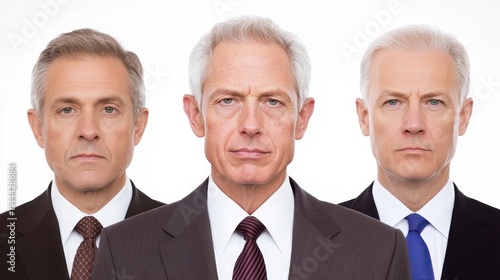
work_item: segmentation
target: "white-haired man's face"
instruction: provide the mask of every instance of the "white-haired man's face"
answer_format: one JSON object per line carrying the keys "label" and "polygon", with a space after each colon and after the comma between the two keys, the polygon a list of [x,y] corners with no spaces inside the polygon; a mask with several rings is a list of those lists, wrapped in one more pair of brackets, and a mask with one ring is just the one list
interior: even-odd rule
{"label": "white-haired man's face", "polygon": [[383,50],[375,54],[370,71],[370,79],[367,100],[358,99],[356,103],[360,125],[364,135],[370,136],[372,151],[378,165],[378,178],[382,184],[396,180],[426,180],[438,177],[447,177],[449,173],[449,165],[455,151],[458,137],[466,132],[472,110],[472,100],[468,99],[461,104],[456,78],[457,74],[455,64],[450,54],[434,51]]}

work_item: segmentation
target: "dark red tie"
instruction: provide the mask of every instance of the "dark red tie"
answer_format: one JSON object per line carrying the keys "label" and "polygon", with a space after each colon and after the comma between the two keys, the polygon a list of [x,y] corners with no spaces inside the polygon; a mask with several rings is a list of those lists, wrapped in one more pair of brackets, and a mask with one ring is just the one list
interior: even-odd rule
{"label": "dark red tie", "polygon": [[236,262],[233,273],[233,280],[267,280],[266,270],[263,256],[256,242],[256,240],[265,229],[265,226],[256,218],[252,216],[248,216],[237,226],[236,231],[243,235],[243,237],[246,242],[242,251]]}
{"label": "dark red tie", "polygon": [[96,243],[96,239],[102,230],[102,226],[99,221],[95,218],[91,216],[86,216],[80,220],[76,226],[76,231],[82,235],[84,239],[79,246],[76,253],[73,264],[71,276],[71,280],[90,280],[92,268],[96,254],[97,248]]}

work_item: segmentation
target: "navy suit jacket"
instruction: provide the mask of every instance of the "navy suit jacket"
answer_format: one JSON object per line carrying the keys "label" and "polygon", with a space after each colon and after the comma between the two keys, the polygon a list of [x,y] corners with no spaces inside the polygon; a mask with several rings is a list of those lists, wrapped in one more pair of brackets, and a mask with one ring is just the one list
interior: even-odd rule
{"label": "navy suit jacket", "polygon": [[[48,189],[33,200],[17,207],[14,211],[17,219],[15,222],[15,231],[14,235],[15,244],[9,244],[8,238],[11,234],[10,230],[7,226],[11,221],[7,220],[9,211],[5,212],[0,215],[0,279],[24,280],[27,279],[33,280],[37,279],[56,280],[69,280],[69,276],[60,235],[59,227],[56,215],[52,206],[51,195],[51,185],[50,183]],[[164,204],[160,202],[153,200],[137,189],[132,182],[133,193],[132,199],[126,214],[126,218],[130,217],[142,212],[155,208]],[[11,253],[10,246],[15,246],[15,272],[8,271],[10,257],[6,255]]]}
{"label": "navy suit jacket", "polygon": [[[451,280],[474,279],[483,279],[487,280],[496,279],[500,279],[500,210],[492,207],[466,196],[454,185],[455,193],[455,199],[445,259],[441,279]],[[378,212],[376,208],[372,192],[373,182],[367,189],[356,198],[339,204],[341,205],[356,210],[374,218],[379,219]]]}
{"label": "navy suit jacket", "polygon": [[[106,228],[101,235],[100,247],[95,261],[92,279],[181,279],[185,280],[218,279],[209,219],[207,211],[207,195],[208,179],[190,194],[178,202],[149,211]],[[294,181],[290,179],[295,201],[291,261],[289,279],[390,279],[399,280],[410,279],[406,244],[402,232],[380,222],[351,210],[332,204],[318,200],[300,188]]]}

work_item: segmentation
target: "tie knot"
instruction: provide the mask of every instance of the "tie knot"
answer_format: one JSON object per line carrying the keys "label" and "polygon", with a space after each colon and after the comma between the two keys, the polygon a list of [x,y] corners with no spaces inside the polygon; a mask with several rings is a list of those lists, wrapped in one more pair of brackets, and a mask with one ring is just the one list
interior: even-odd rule
{"label": "tie knot", "polygon": [[252,216],[249,216],[242,220],[238,226],[237,225],[236,231],[243,235],[244,239],[244,240],[253,239],[257,239],[260,234],[264,231],[265,227],[258,219]]}
{"label": "tie knot", "polygon": [[409,215],[404,219],[407,219],[409,226],[409,231],[416,231],[420,234],[422,231],[429,223],[426,219],[418,214],[414,213]]}
{"label": "tie knot", "polygon": [[76,231],[81,234],[84,238],[85,239],[95,239],[100,233],[102,229],[103,228],[101,224],[97,219],[92,216],[85,216],[77,223],[76,227]]}

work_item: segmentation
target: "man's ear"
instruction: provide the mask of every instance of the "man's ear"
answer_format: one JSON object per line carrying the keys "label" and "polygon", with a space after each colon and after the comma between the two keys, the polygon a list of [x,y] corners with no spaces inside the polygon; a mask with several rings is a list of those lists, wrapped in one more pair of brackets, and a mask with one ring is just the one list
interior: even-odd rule
{"label": "man's ear", "polygon": [[205,129],[203,120],[203,116],[196,100],[194,96],[186,94],[183,98],[184,111],[188,118],[192,130],[196,136],[201,137],[205,136]]}
{"label": "man's ear", "polygon": [[466,131],[472,114],[473,108],[473,99],[471,98],[467,98],[463,103],[461,110],[459,114],[459,134],[460,136],[464,135]]}
{"label": "man's ear", "polygon": [[29,109],[27,112],[28,120],[33,134],[38,145],[42,148],[44,148],[44,137],[42,127],[42,123],[41,116],[33,109]]}
{"label": "man's ear", "polygon": [[307,98],[304,102],[304,103],[300,112],[299,113],[297,122],[296,127],[295,139],[300,140],[305,134],[306,128],[307,130],[308,123],[314,111],[315,100],[312,98]]}
{"label": "man's ear", "polygon": [[369,136],[370,133],[369,128],[369,124],[368,111],[364,100],[360,98],[357,98],[355,102],[356,106],[357,116],[358,114],[358,120],[361,130],[362,134],[365,136]]}
{"label": "man's ear", "polygon": [[134,145],[138,145],[141,140],[147,125],[149,113],[149,110],[146,108],[142,108],[138,116],[135,124],[134,141]]}

